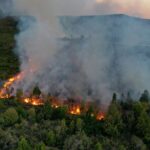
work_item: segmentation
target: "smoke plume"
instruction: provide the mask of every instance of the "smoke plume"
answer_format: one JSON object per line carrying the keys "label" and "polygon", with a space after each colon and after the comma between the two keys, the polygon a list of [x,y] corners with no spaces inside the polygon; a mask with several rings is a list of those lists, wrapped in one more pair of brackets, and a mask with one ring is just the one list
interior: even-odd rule
{"label": "smoke plume", "polygon": [[149,67],[149,37],[149,28],[148,21],[117,15],[119,16],[83,17],[75,17],[75,16],[107,14],[110,13],[124,13],[136,16],[149,17],[148,11],[149,9],[148,0],[127,0],[125,1],[113,0],[49,0],[0,0],[0,11],[2,15],[8,15],[17,16],[20,18],[19,25],[20,33],[16,35],[16,50],[20,59],[21,65],[20,69],[25,75],[21,82],[20,82],[15,85],[16,89],[21,88],[26,92],[31,91],[34,86],[38,85],[43,93],[47,94],[49,93],[53,95],[56,94],[62,97],[76,97],[81,96],[86,99],[95,99],[102,100],[102,104],[107,103],[111,100],[111,96],[113,92],[123,93],[130,91],[134,91],[138,93],[146,88],[150,90],[150,87],[147,82],[149,78],[148,74],[150,73]]}

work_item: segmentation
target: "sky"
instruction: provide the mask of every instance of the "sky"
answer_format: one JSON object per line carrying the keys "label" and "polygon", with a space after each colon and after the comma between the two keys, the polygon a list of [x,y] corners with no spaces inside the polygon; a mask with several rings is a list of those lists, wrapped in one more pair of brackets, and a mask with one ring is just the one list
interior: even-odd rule
{"label": "sky", "polygon": [[127,14],[141,17],[146,18],[150,18],[150,0],[96,0],[96,5],[95,3],[94,11],[98,12],[99,13],[123,13]]}
{"label": "sky", "polygon": [[13,14],[14,12],[14,8],[16,11],[20,11],[20,15],[23,13],[28,11],[32,6],[32,13],[36,12],[37,15],[37,10],[44,10],[45,14],[58,15],[100,15],[104,14],[121,13],[129,15],[134,16],[145,18],[150,18],[150,0],[0,0],[0,10],[1,10],[6,13],[8,11],[13,10]]}
{"label": "sky", "polygon": [[[37,9],[43,9],[49,11],[51,8],[51,13],[59,15],[97,15],[104,14],[121,13],[125,13],[125,14],[137,16],[145,18],[150,18],[150,0],[60,0],[35,0],[12,0],[16,3],[16,7],[21,9],[21,11],[25,8],[30,7],[34,8],[33,11]],[[30,5],[30,6],[28,5],[29,3]]]}

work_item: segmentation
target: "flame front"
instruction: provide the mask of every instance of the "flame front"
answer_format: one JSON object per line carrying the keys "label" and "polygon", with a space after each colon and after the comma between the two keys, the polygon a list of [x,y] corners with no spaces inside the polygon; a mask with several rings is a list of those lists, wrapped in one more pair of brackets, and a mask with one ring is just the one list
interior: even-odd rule
{"label": "flame front", "polygon": [[44,104],[44,103],[40,98],[36,98],[32,97],[33,98],[24,98],[23,101],[24,103],[29,104],[35,106],[45,105]]}
{"label": "flame front", "polygon": [[21,79],[21,77],[22,73],[21,73],[16,76],[9,79],[7,79],[9,80],[5,82],[1,90],[0,91],[0,98],[2,99],[4,99],[7,98],[5,99],[10,98],[10,94],[7,94],[10,92],[8,92],[13,84],[17,81]]}
{"label": "flame front", "polygon": [[[54,97],[51,97],[51,105],[54,109],[58,108],[62,106],[66,106],[67,104],[68,109],[68,113],[72,115],[81,115],[83,113],[87,112],[89,108],[89,104],[90,105],[87,101],[86,105],[86,109],[82,111],[81,110],[81,101],[73,102],[67,102],[66,104],[61,101],[61,100]],[[23,77],[24,73],[21,73],[17,75],[16,76],[9,79],[4,84],[2,88],[1,90],[0,88],[0,99],[6,99],[10,98],[13,94],[16,94],[12,92],[11,89],[16,82],[21,81],[21,80],[24,76]],[[44,105],[44,99],[40,97],[34,96],[30,97],[25,97],[21,99],[23,100],[21,100],[23,103],[35,106],[39,106]],[[91,114],[91,117],[95,117],[96,119],[102,121],[100,120],[104,120],[105,116],[105,114],[101,112],[97,113],[93,112],[95,113]]]}
{"label": "flame front", "polygon": [[75,105],[71,107],[69,113],[73,115],[80,115],[81,114],[81,110],[80,105]]}
{"label": "flame front", "polygon": [[105,114],[103,112],[99,112],[96,117],[97,120],[101,120],[100,121],[105,119]]}

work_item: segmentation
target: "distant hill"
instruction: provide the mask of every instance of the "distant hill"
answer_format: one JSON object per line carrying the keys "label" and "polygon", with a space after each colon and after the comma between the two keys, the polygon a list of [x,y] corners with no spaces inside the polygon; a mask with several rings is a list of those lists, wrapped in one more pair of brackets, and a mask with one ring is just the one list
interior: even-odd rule
{"label": "distant hill", "polygon": [[15,47],[15,41],[14,36],[16,32],[17,34],[17,27],[16,29],[17,23],[15,20],[16,19],[10,18],[9,17],[7,18],[0,19],[0,79],[4,80],[12,76],[18,72],[19,70],[19,61],[17,57],[13,51],[13,50]]}
{"label": "distant hill", "polygon": [[[130,89],[139,91],[145,89],[150,90],[150,86],[148,82],[150,79],[149,75],[150,71],[150,20],[127,16],[128,15],[117,14],[119,15],[113,15],[91,16],[71,17],[69,16],[61,18],[61,23],[65,31],[69,38],[80,38],[84,40],[78,44],[81,48],[77,48],[76,52],[78,52],[82,59],[85,63],[85,69],[89,66],[88,71],[91,75],[96,74],[100,75],[94,80],[99,81],[99,85],[108,84],[110,89],[114,91],[122,92]],[[79,52],[82,50],[82,53]]]}

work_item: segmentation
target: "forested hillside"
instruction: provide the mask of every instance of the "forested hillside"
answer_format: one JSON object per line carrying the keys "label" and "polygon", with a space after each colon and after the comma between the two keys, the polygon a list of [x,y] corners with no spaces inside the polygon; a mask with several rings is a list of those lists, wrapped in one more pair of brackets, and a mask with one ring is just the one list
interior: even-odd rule
{"label": "forested hillside", "polygon": [[[68,99],[68,101],[62,105],[54,105],[53,101],[58,98],[57,96],[53,97],[53,95],[49,94],[47,96],[43,95],[44,99],[44,103],[36,106],[36,100],[40,99],[42,95],[39,87],[34,87],[36,88],[31,90],[29,100],[28,98],[23,101],[24,95],[22,89],[17,89],[16,95],[11,96],[9,90],[6,88],[6,96],[0,98],[0,150],[150,150],[150,94],[146,89],[136,100],[130,92],[125,93],[118,97],[118,96],[115,92],[110,100],[110,105],[104,109],[108,111],[103,112],[103,118],[98,120],[96,116],[98,112],[104,110],[97,110],[97,106],[100,108],[104,107],[93,98],[91,105],[87,107],[87,102],[85,98],[82,98],[78,110],[79,114],[70,113],[70,107],[75,107],[75,99]],[[13,50],[15,47],[15,34],[17,34],[17,22],[11,18],[0,19],[0,80],[4,80],[18,73],[19,71],[19,61]],[[113,50],[117,49],[114,44],[120,37],[111,37]],[[31,98],[35,101],[34,103],[29,103]],[[115,73],[117,71],[112,67]],[[119,75],[115,74],[117,79]],[[119,35],[114,33],[111,35]],[[114,79],[114,83],[118,81]],[[135,45],[132,50],[135,50]],[[148,50],[142,47],[141,49]],[[107,91],[105,91],[106,95]],[[99,97],[100,101],[101,97]]]}
{"label": "forested hillside", "polygon": [[[86,112],[84,112],[79,115],[74,115],[68,114],[68,106],[63,106],[55,108],[50,105],[51,99],[46,103],[42,106],[33,106],[18,102],[21,98],[17,97],[15,99],[0,100],[0,149],[3,150],[57,150],[150,150],[150,108],[148,94],[146,90],[141,97],[140,101],[134,102],[128,95],[127,99],[118,100],[115,94],[109,107],[104,119],[100,120],[96,120],[94,113],[95,107],[91,105],[90,109]],[[85,105],[83,101],[82,108],[84,111]]]}
{"label": "forested hillside", "polygon": [[16,23],[15,19],[9,18],[3,18],[5,19],[0,19],[0,79],[3,80],[4,80],[12,76],[18,72],[19,70],[19,62],[17,58],[17,57],[13,51],[13,50],[15,46],[15,33],[17,33],[17,21]]}

